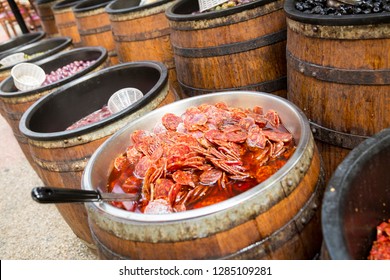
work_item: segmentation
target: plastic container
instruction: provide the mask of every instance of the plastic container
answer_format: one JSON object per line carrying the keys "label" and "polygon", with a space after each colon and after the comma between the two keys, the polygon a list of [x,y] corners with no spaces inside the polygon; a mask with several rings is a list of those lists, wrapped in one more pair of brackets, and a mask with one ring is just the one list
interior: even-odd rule
{"label": "plastic container", "polygon": [[139,100],[143,97],[143,95],[141,91],[135,88],[124,88],[119,90],[112,95],[108,101],[108,108],[111,113],[117,113],[123,110],[133,104]]}
{"label": "plastic container", "polygon": [[15,87],[22,91],[27,91],[35,89],[41,86],[45,79],[46,75],[44,70],[40,67],[34,64],[30,63],[19,63],[12,68],[11,73],[14,80]]}

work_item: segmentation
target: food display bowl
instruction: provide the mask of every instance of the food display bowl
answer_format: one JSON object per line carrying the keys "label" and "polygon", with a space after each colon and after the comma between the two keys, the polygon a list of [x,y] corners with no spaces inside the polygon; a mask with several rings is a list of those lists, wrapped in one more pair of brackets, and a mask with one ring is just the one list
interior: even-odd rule
{"label": "food display bowl", "polygon": [[347,260],[353,259],[358,260],[367,259],[373,242],[376,238],[376,227],[382,222],[390,220],[390,174],[388,169],[390,153],[390,128],[383,130],[372,137],[363,142],[353,150],[347,156],[337,168],[330,180],[325,191],[322,209],[322,228],[324,236],[324,247],[321,254],[323,258]]}
{"label": "food display bowl", "polygon": [[232,91],[199,96],[178,101],[155,110],[130,123],[112,136],[96,150],[85,168],[82,180],[82,188],[86,190],[98,189],[105,191],[115,158],[124,152],[131,143],[130,134],[136,129],[152,130],[165,113],[183,114],[188,107],[223,102],[232,107],[252,108],[256,105],[263,107],[265,112],[271,108],[278,112],[285,127],[292,133],[297,145],[296,150],[286,164],[267,180],[249,190],[228,200],[198,209],[174,213],[157,215],[129,212],[115,207],[107,203],[87,203],[90,227],[101,258],[114,259],[241,259],[253,258],[270,259],[311,259],[317,255],[322,242],[318,210],[324,186],[319,156],[306,118],[303,113],[287,100],[271,94],[245,91]]}

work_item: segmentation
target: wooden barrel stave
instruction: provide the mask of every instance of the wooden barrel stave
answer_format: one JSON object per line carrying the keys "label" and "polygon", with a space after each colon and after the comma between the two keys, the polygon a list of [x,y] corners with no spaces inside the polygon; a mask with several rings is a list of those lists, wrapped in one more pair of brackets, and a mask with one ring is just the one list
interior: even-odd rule
{"label": "wooden barrel stave", "polygon": [[288,31],[287,54],[288,76],[288,98],[305,112],[311,122],[312,130],[323,158],[328,180],[347,154],[361,142],[383,129],[390,126],[390,119],[387,113],[390,109],[390,42],[389,23],[381,23],[379,17],[376,23],[354,23],[344,24],[329,20],[325,23],[295,18],[288,3],[287,8],[288,13],[287,18]]}
{"label": "wooden barrel stave", "polygon": [[174,1],[165,0],[160,3],[154,3],[137,9],[134,3],[125,3],[125,1],[115,1],[107,6],[106,12],[108,13],[112,30],[112,35],[114,39],[116,52],[119,63],[143,60],[152,60],[164,63],[169,72],[169,90],[179,98],[183,97],[179,89],[177,84],[175,63],[173,57],[173,52],[170,39],[170,35],[171,31],[168,20],[165,15],[165,10],[172,5]]}
{"label": "wooden barrel stave", "polygon": [[[159,13],[132,19],[125,20],[125,19],[110,17],[111,19],[112,30],[120,61],[124,62],[151,59],[163,62],[169,69],[174,66],[172,49],[170,43],[170,30],[168,22],[165,17],[164,11],[159,12]],[[131,31],[130,32],[128,26],[132,26]]]}
{"label": "wooden barrel stave", "polygon": [[286,61],[285,57],[286,39],[286,23],[283,8],[283,1],[273,1],[269,3],[228,15],[212,18],[200,19],[190,18],[186,21],[168,16],[172,28],[171,39],[174,52],[175,63],[178,70],[178,80],[186,95],[192,96],[216,91],[237,89],[242,90],[253,90],[269,92],[286,97]]}
{"label": "wooden barrel stave", "polygon": [[63,36],[67,36],[72,38],[74,46],[77,47],[81,47],[81,38],[78,30],[75,16],[73,11],[73,7],[83,0],[63,0],[58,3],[52,7],[56,25],[58,30],[59,34]]}
{"label": "wooden barrel stave", "polygon": [[84,46],[102,46],[106,48],[109,54],[111,65],[115,65],[119,63],[115,47],[115,42],[112,33],[110,20],[105,8],[110,2],[105,0],[95,1],[85,1],[75,6],[73,9],[78,30],[81,40],[81,44]]}
{"label": "wooden barrel stave", "polygon": [[40,18],[42,25],[43,30],[44,30],[48,37],[54,37],[59,35],[59,34],[55,21],[54,14],[52,8],[55,4],[61,1],[62,0],[54,0],[52,1],[37,1],[36,8],[37,6],[37,12]]}

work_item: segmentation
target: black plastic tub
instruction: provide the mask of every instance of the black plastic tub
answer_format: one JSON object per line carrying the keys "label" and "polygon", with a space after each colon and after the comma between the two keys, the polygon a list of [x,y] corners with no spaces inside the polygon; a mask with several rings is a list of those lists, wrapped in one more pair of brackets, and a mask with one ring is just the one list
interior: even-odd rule
{"label": "black plastic tub", "polygon": [[[124,63],[89,74],[66,85],[39,100],[24,113],[20,122],[20,131],[26,137],[33,162],[34,167],[42,180],[45,184],[58,187],[81,189],[81,179],[84,167],[95,150],[109,137],[115,132],[133,120],[154,109],[165,104],[169,100],[167,68],[161,63],[149,61],[141,61],[132,63]],[[65,129],[84,117],[106,105],[111,95],[116,91],[127,87],[138,88],[143,93],[144,97],[126,109],[94,123],[71,130]],[[83,204],[62,204],[57,206],[61,214],[76,235],[93,248],[92,239],[88,225],[86,211]]]}
{"label": "black plastic tub", "polygon": [[373,242],[376,238],[376,228],[381,222],[390,220],[390,174],[389,169],[390,147],[390,128],[387,128],[366,140],[353,150],[349,154],[337,168],[326,188],[322,208],[322,228],[324,239],[322,258],[345,260],[353,259],[357,260],[367,259]]}
{"label": "black plastic tub", "polygon": [[84,48],[79,48],[59,53],[35,63],[41,67],[46,73],[49,73],[76,60],[95,60],[95,63],[80,71],[73,75],[48,85],[27,91],[18,91],[15,86],[12,76],[9,77],[2,81],[0,85],[0,99],[1,113],[11,127],[14,135],[18,142],[27,159],[32,166],[33,159],[31,157],[27,142],[27,138],[22,135],[19,130],[19,121],[25,111],[39,99],[44,96],[49,94],[56,89],[93,71],[97,71],[106,66],[108,56],[106,49],[99,47],[86,47]]}
{"label": "black plastic tub", "polygon": [[[36,54],[42,52],[42,55],[36,56],[23,62],[29,62],[29,63],[38,61],[46,58],[56,54],[62,51],[72,48],[72,39],[69,37],[57,37],[55,38],[44,39],[24,46],[16,50],[15,52],[21,52],[30,55]],[[11,65],[6,67],[2,67],[0,70],[0,81],[4,80],[4,79],[10,75],[11,68],[15,65]],[[1,59],[9,55],[8,53],[4,55],[0,55],[0,59]]]}
{"label": "black plastic tub", "polygon": [[7,53],[9,54],[14,51],[28,44],[35,42],[44,38],[45,36],[45,32],[32,32],[34,33],[29,33],[18,36],[6,41],[5,42],[0,44],[0,55],[3,55]]}

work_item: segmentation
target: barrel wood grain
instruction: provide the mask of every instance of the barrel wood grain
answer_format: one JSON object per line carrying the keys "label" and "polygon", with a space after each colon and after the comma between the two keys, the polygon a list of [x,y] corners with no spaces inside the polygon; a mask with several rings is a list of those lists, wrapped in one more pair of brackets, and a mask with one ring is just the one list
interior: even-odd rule
{"label": "barrel wood grain", "polygon": [[[78,30],[75,16],[72,7],[82,0],[75,2],[73,6],[63,6],[65,7],[57,6],[53,6],[53,12],[57,28],[60,35],[65,36],[71,37],[73,41],[75,47],[81,47],[81,38]],[[56,5],[64,3],[63,1]]]}
{"label": "barrel wood grain", "polygon": [[53,0],[53,1],[45,3],[38,3],[38,1],[36,5],[37,9],[37,12],[40,18],[42,25],[43,30],[44,30],[48,37],[52,37],[59,36],[59,34],[55,21],[54,14],[52,8],[55,4],[61,1],[62,0]]}
{"label": "barrel wood grain", "polygon": [[389,24],[342,26],[332,26],[330,21],[329,26],[299,22],[288,18],[287,64],[288,68],[288,98],[305,112],[312,124],[313,134],[317,140],[320,151],[323,158],[328,179],[347,154],[361,142],[390,125],[390,117],[388,113],[390,109],[390,41]]}
{"label": "barrel wood grain", "polygon": [[[111,65],[115,65],[119,63],[119,60],[116,51],[115,46],[115,42],[112,33],[111,27],[111,23],[108,15],[105,10],[105,6],[100,6],[94,7],[94,4],[104,4],[103,1],[88,1],[89,6],[86,6],[87,4],[76,5],[73,10],[79,34],[80,34],[81,44],[84,46],[102,46],[107,49],[109,57],[110,57]],[[107,4],[109,3],[107,0]]]}
{"label": "barrel wood grain", "polygon": [[238,89],[270,92],[286,98],[286,22],[283,7],[283,1],[272,1],[272,2],[228,15],[203,19],[191,19],[189,13],[189,19],[185,21],[168,16],[172,30],[171,38],[179,83],[187,95],[191,96],[209,93],[215,91]]}

